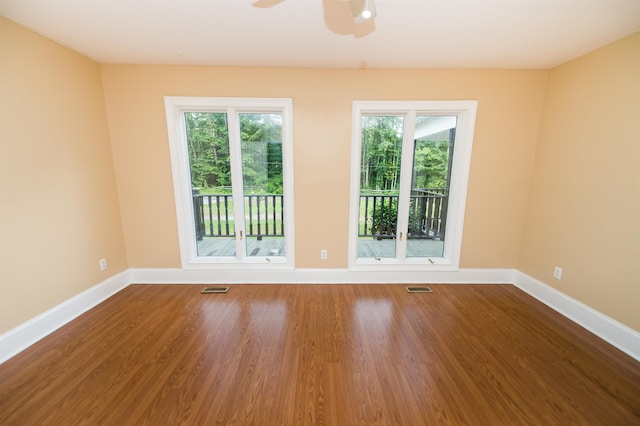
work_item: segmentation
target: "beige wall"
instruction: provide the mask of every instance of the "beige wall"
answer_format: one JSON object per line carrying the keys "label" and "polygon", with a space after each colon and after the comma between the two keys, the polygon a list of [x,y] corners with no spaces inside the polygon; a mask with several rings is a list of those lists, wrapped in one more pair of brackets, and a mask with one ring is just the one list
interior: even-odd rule
{"label": "beige wall", "polygon": [[[0,16],[0,102],[1,180],[0,333],[7,331],[85,290],[127,267],[99,65],[5,19]],[[109,268],[104,272],[99,272],[98,259],[107,257]]]}
{"label": "beige wall", "polygon": [[[640,332],[640,183],[640,47],[640,32],[636,34],[553,69],[550,73],[539,142],[537,148],[526,222],[518,268],[523,271]],[[552,278],[553,268],[557,265],[565,269],[561,282]]]}
{"label": "beige wall", "polygon": [[[296,268],[345,268],[347,264],[351,114],[352,100],[465,99],[479,100],[461,262],[461,266],[467,268],[515,268],[520,244],[533,156],[542,111],[547,71],[441,70],[322,70],[102,65],[103,81],[119,188],[128,259],[130,267],[180,267],[177,227],[163,96],[209,96],[288,97],[293,99],[294,135],[296,247]],[[320,261],[319,252],[323,247],[329,251],[329,261]]]}

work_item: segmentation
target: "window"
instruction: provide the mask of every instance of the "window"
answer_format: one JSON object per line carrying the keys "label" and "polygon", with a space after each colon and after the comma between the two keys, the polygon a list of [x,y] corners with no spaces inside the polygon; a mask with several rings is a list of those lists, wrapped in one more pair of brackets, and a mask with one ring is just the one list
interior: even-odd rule
{"label": "window", "polygon": [[293,266],[293,213],[291,131],[291,99],[205,98],[179,97],[165,97],[165,103],[169,136],[180,241],[183,267],[201,267],[209,264],[268,265]]}
{"label": "window", "polygon": [[381,267],[397,266],[401,269],[449,270],[458,269],[466,194],[477,103],[473,101],[415,101],[411,102],[353,102],[353,134],[349,263],[352,269],[375,269]]}

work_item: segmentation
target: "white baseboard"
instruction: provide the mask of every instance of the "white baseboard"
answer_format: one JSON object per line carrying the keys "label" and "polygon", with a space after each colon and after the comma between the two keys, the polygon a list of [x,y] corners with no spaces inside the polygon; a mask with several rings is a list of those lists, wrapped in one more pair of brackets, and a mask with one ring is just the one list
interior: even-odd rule
{"label": "white baseboard", "polygon": [[634,358],[640,361],[640,334],[574,299],[519,271],[511,269],[463,269],[456,271],[430,272],[402,271],[351,271],[344,269],[306,269],[267,271],[237,270],[202,271],[177,269],[151,269],[131,268],[112,277],[0,336],[0,364],[7,360],[119,291],[131,284],[163,284],[167,283],[186,284],[298,283],[305,284],[350,284],[373,283],[377,284],[392,283],[404,284],[427,283],[456,284],[460,283],[481,284],[513,284],[530,295]]}
{"label": "white baseboard", "polygon": [[640,362],[640,333],[622,324],[540,281],[520,271],[515,271],[514,285],[561,314]]}
{"label": "white baseboard", "polygon": [[346,269],[299,269],[266,271],[262,270],[215,270],[153,269],[131,269],[131,282],[140,284],[151,283],[196,284],[208,283],[213,284],[272,284],[276,283],[299,284],[353,284],[370,283],[374,284],[395,283],[403,284],[428,283],[462,283],[479,284],[483,283],[512,284],[514,277],[514,269],[461,269],[457,271],[350,271]]}
{"label": "white baseboard", "polygon": [[130,274],[128,269],[111,277],[30,320],[5,333],[0,336],[0,364],[12,357],[69,322],[108,298],[130,284]]}

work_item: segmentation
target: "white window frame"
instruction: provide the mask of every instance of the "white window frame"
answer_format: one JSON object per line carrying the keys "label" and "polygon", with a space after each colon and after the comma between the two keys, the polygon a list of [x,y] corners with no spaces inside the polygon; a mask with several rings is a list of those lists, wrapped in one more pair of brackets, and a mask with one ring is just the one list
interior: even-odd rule
{"label": "white window frame", "polygon": [[[294,224],[293,161],[292,100],[288,98],[230,98],[208,97],[178,97],[168,96],[164,98],[171,160],[182,269],[251,269],[255,270],[268,269],[293,269],[295,264],[294,256],[295,228]],[[208,256],[198,256],[191,188],[190,169],[184,112],[200,112],[227,113],[230,121],[230,139],[237,134],[239,123],[231,123],[232,117],[237,117],[241,113],[265,113],[274,112],[282,114],[283,193],[285,200],[284,206],[285,256],[243,256],[239,253],[235,256],[216,257]],[[234,193],[234,204],[243,209],[242,197]],[[230,151],[232,161],[239,159],[240,154],[238,146],[235,153]]]}
{"label": "white window frame", "polygon": [[[477,101],[466,100],[462,101],[353,101],[352,117],[351,186],[350,199],[349,254],[349,269],[361,271],[392,270],[407,271],[454,271],[459,269],[460,255],[474,132],[477,107]],[[456,131],[450,185],[448,212],[445,234],[444,253],[442,257],[406,257],[406,250],[399,250],[395,258],[358,258],[358,236],[362,119],[363,115],[401,115],[405,117],[405,121],[403,146],[407,146],[406,139],[414,137],[415,115],[445,115],[457,117]],[[410,181],[411,168],[410,155],[403,154],[401,182]],[[402,215],[406,208],[399,203],[398,230],[406,235],[407,220]]]}

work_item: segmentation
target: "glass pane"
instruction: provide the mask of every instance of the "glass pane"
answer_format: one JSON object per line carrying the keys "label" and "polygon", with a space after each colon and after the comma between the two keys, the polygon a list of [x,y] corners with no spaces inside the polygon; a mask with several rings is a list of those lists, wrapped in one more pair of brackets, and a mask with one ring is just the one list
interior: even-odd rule
{"label": "glass pane", "polygon": [[240,117],[243,186],[244,188],[246,248],[247,256],[267,256],[272,257],[285,255],[284,232],[282,132],[282,113],[242,113]]}
{"label": "glass pane", "polygon": [[195,230],[198,256],[236,256],[236,251],[234,235],[233,208],[233,203],[231,195],[231,179],[227,114],[220,113],[186,112],[185,117],[193,199]]}
{"label": "glass pane", "polygon": [[453,151],[457,116],[417,116],[413,154],[412,179],[409,210],[409,222],[407,248],[407,257],[442,257],[444,253],[445,232],[449,190],[451,160]]}
{"label": "glass pane", "polygon": [[358,253],[359,258],[396,258],[396,237],[400,170],[404,121],[404,116],[363,116],[362,121],[360,183]]}

